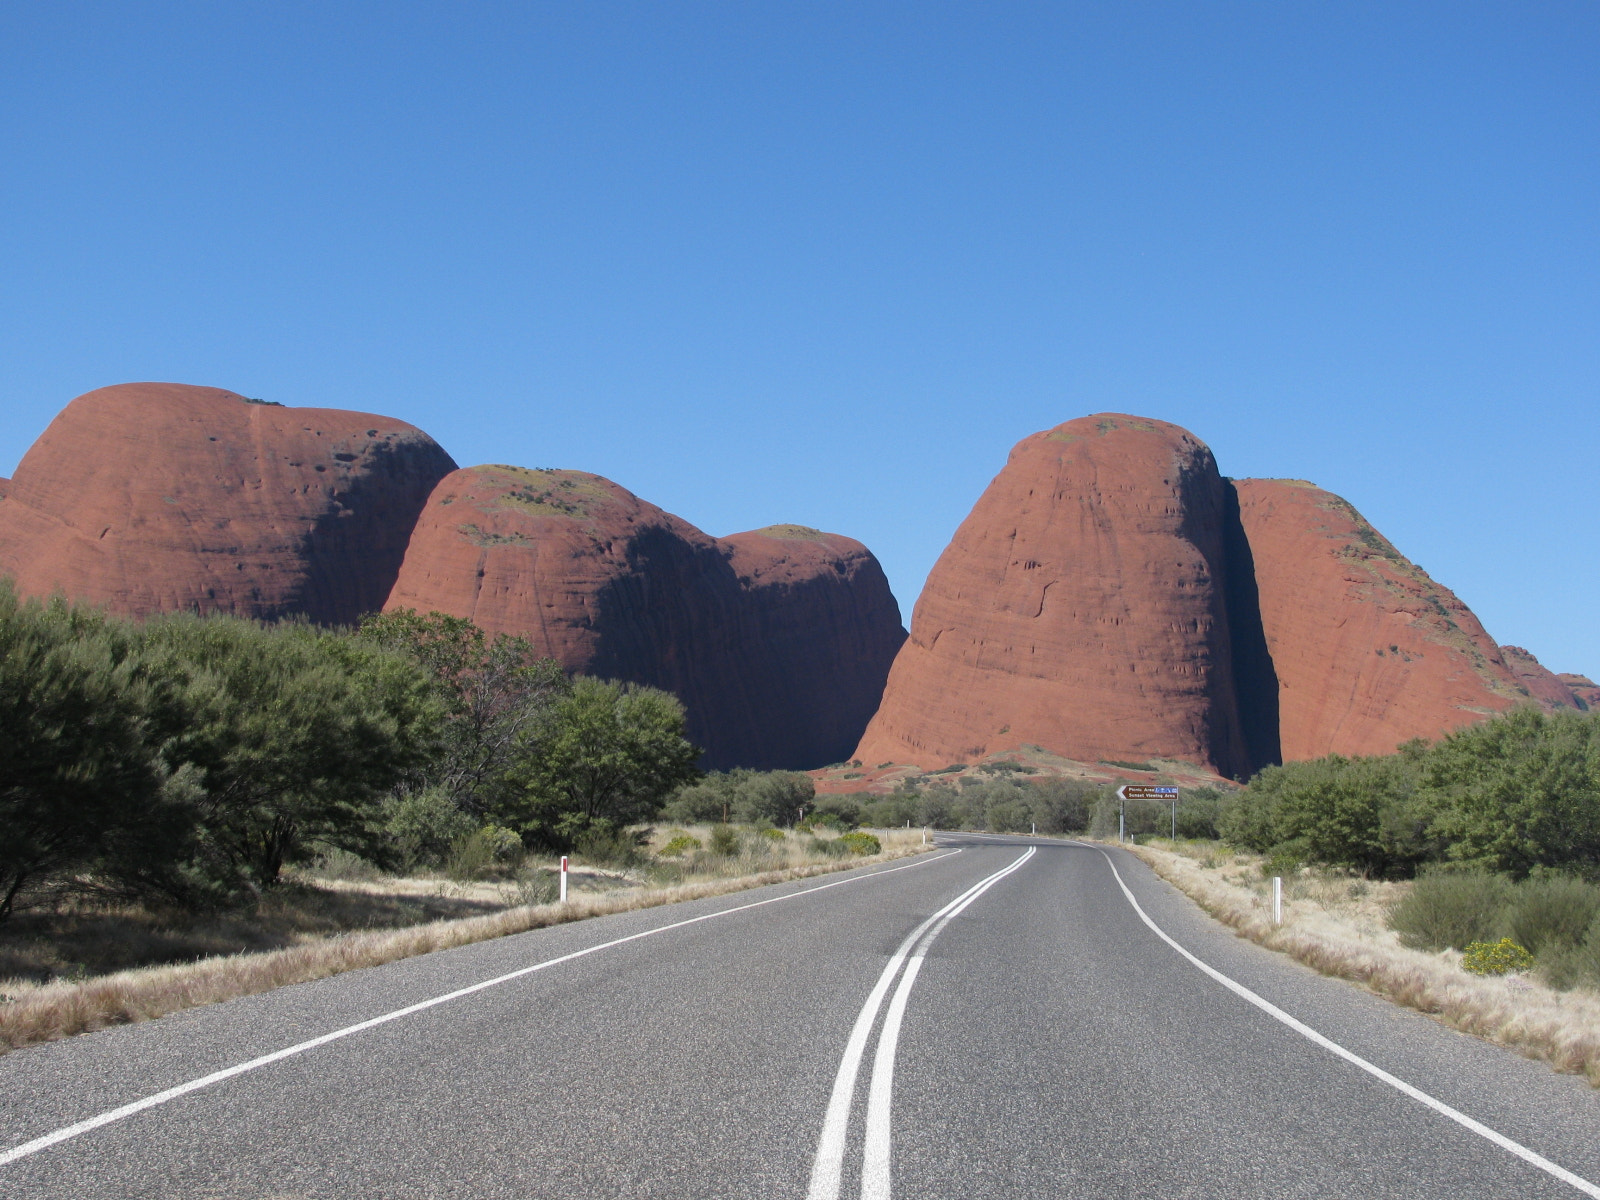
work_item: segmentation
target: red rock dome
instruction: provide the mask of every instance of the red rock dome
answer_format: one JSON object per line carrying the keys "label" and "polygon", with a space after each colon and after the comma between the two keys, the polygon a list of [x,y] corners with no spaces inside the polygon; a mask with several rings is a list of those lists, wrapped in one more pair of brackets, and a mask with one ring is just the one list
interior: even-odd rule
{"label": "red rock dome", "polygon": [[1248,772],[1248,756],[1239,728],[1225,590],[1225,488],[1208,448],[1185,429],[1163,422],[1115,413],[1074,420],[1019,442],[938,561],[916,606],[909,638],[893,664],[883,701],[853,757],[865,763],[910,762],[929,770],[1027,744],[1078,760],[1172,757],[1231,774]]}
{"label": "red rock dome", "polygon": [[218,388],[143,382],[103,388],[76,398],[60,413],[23,458],[0,509],[0,574],[11,574],[24,595],[64,594],[126,614],[195,609],[267,618],[298,612],[327,625],[348,623],[381,605],[393,582],[415,517],[436,481],[455,465],[430,437],[405,422],[364,413],[267,405]]}
{"label": "red rock dome", "polygon": [[1536,701],[1549,710],[1587,708],[1578,699],[1571,688],[1560,678],[1544,667],[1532,653],[1521,647],[1507,644],[1500,647],[1502,658],[1519,682]]}
{"label": "red rock dome", "polygon": [[1240,480],[1236,482],[1241,524],[1253,558],[1261,622],[1278,685],[1281,750],[1284,760],[1311,759],[1331,753],[1350,755],[1386,754],[1413,737],[1432,739],[1530,698],[1478,620],[1456,596],[1406,559],[1346,501],[1307,482],[1291,480]]}
{"label": "red rock dome", "polygon": [[573,671],[649,684],[677,693],[688,709],[691,735],[706,748],[708,766],[813,767],[846,756],[876,705],[889,664],[904,634],[889,586],[872,554],[848,538],[787,525],[718,540],[599,476],[576,471],[484,466],[458,470],[440,482],[424,510],[385,608],[443,612],[471,619],[487,631],[520,635]]}

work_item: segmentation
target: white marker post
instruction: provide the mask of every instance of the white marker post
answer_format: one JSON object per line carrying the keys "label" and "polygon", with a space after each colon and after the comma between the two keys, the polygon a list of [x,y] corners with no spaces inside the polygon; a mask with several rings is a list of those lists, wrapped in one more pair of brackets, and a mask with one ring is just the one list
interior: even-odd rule
{"label": "white marker post", "polygon": [[1282,925],[1282,912],[1283,882],[1282,877],[1274,876],[1272,881],[1273,887],[1273,919],[1275,925]]}
{"label": "white marker post", "polygon": [[565,855],[560,858],[559,883],[559,902],[565,904],[568,899],[568,883],[569,861]]}

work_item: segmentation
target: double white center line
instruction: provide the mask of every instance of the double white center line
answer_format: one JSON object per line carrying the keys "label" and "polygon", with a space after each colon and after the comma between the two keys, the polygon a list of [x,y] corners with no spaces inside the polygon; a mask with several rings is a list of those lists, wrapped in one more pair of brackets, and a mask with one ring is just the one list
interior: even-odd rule
{"label": "double white center line", "polygon": [[918,925],[893,954],[857,1017],[839,1065],[818,1144],[807,1200],[838,1200],[849,1122],[859,1071],[878,1013],[898,974],[899,980],[879,1034],[867,1104],[861,1190],[862,1200],[889,1200],[891,1189],[891,1126],[893,1075],[897,1043],[907,1001],[927,951],[949,922],[1001,879],[1021,868],[1036,852],[1031,846],[1017,860],[979,882]]}

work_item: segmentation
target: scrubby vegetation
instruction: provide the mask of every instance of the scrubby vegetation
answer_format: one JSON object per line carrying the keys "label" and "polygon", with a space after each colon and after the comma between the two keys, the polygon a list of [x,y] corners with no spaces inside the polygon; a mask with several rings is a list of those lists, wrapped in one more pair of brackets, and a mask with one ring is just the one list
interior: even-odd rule
{"label": "scrubby vegetation", "polygon": [[191,912],[247,907],[280,885],[288,868],[341,858],[377,872],[432,870],[462,879],[520,863],[526,852],[612,843],[698,774],[678,700],[654,689],[566,675],[519,638],[490,638],[466,620],[405,612],[371,617],[356,631],[330,631],[295,622],[267,624],[220,616],[168,615],[133,623],[61,602],[24,602],[0,583],[0,922],[25,907],[141,902]]}
{"label": "scrubby vegetation", "polygon": [[1392,755],[1362,758],[1331,757],[1269,768],[1216,806],[1215,830],[1227,844],[1264,856],[1263,873],[1291,876],[1311,870],[1338,870],[1368,879],[1408,880],[1389,912],[1389,924],[1408,948],[1469,953],[1465,965],[1488,972],[1530,970],[1551,988],[1600,987],[1600,714],[1543,712],[1529,705],[1431,743],[1411,742]]}
{"label": "scrubby vegetation", "polygon": [[1565,871],[1588,877],[1600,877],[1600,714],[1546,713],[1527,706],[1453,734],[1432,745],[1414,741],[1392,756],[1360,758],[1338,756],[1268,768],[1221,808],[1217,829],[1226,840],[1285,862],[1333,863],[1375,876],[1408,878],[1429,863],[1475,868],[1521,879],[1539,871]]}

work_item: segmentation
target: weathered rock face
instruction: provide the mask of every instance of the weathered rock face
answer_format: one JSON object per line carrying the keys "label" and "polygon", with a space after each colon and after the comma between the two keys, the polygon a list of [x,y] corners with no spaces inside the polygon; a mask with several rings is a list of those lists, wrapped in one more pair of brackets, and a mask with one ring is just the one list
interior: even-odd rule
{"label": "weathered rock face", "polygon": [[1578,700],[1571,688],[1558,677],[1543,666],[1532,653],[1521,647],[1503,644],[1500,648],[1503,660],[1525,690],[1547,710],[1582,709],[1588,706]]}
{"label": "weathered rock face", "polygon": [[24,595],[64,594],[126,614],[195,609],[266,618],[299,612],[320,623],[343,624],[381,606],[397,573],[412,525],[434,484],[455,465],[431,438],[407,423],[366,413],[263,405],[222,389],[145,382],[104,388],[78,397],[61,412],[24,457],[0,507],[0,573],[13,575]]}
{"label": "weathered rock face", "polygon": [[809,768],[847,759],[879,704],[891,664],[906,637],[898,605],[878,561],[864,545],[850,538],[793,525],[779,525],[720,539],[741,587],[744,644],[738,657],[744,690],[738,706],[750,714],[744,736],[765,763]]}
{"label": "weathered rock face", "polygon": [[0,476],[0,500],[4,499],[10,487],[10,480]]}
{"label": "weathered rock face", "polygon": [[422,514],[386,607],[441,611],[469,618],[490,632],[522,634],[569,670],[649,684],[677,693],[688,709],[692,736],[706,748],[709,766],[814,767],[848,754],[876,704],[888,666],[904,635],[896,605],[877,561],[853,540],[788,525],[717,540],[599,476],[578,472],[487,466],[460,470],[441,481]]}
{"label": "weathered rock face", "polygon": [[1386,754],[1413,737],[1435,738],[1530,698],[1476,618],[1454,595],[1405,558],[1343,499],[1300,480],[1241,480],[1236,483],[1241,524],[1253,556],[1262,627],[1278,683],[1281,749],[1284,760],[1310,759],[1332,753],[1351,755]]}
{"label": "weathered rock face", "polygon": [[1589,677],[1573,673],[1559,673],[1557,678],[1573,695],[1576,700],[1586,709],[1593,710],[1600,708],[1600,687]]}
{"label": "weathered rock face", "polygon": [[1226,490],[1208,448],[1186,431],[1161,421],[1109,414],[1072,421],[1021,441],[939,559],[916,606],[910,637],[894,662],[882,704],[853,756],[869,766],[881,761],[912,762],[928,770],[1029,743],[1080,760],[1166,757],[1201,764],[1228,776],[1249,771],[1249,754],[1240,733],[1226,597]]}

